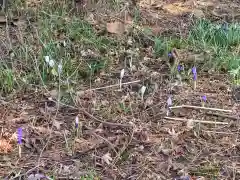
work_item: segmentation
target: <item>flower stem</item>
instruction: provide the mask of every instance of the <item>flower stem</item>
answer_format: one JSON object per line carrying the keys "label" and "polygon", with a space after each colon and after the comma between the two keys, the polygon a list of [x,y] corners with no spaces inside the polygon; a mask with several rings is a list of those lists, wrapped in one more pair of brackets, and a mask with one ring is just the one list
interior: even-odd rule
{"label": "flower stem", "polygon": [[193,82],[193,89],[196,90],[197,85],[197,81],[195,79]]}
{"label": "flower stem", "polygon": [[21,149],[21,145],[19,143],[18,147],[19,153],[19,158],[21,158],[21,154],[22,150]]}

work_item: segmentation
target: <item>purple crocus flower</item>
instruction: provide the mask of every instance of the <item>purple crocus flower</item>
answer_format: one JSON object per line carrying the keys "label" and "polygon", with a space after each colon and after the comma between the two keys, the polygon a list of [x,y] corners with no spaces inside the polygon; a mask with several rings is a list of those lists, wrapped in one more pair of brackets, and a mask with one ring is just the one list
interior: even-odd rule
{"label": "purple crocus flower", "polygon": [[196,67],[193,67],[192,69],[192,73],[194,74],[198,74],[197,73]]}
{"label": "purple crocus flower", "polygon": [[197,79],[197,74],[193,74],[193,80],[196,81]]}
{"label": "purple crocus flower", "polygon": [[205,94],[203,97],[202,95],[202,99],[205,103],[207,99],[206,95]]}
{"label": "purple crocus flower", "polygon": [[179,65],[178,64],[177,69],[179,72],[184,70],[184,66],[183,65]]}
{"label": "purple crocus flower", "polygon": [[192,70],[193,76],[193,80],[196,81],[197,79],[197,72],[196,67],[193,67]]}
{"label": "purple crocus flower", "polygon": [[172,53],[170,51],[168,54],[169,59],[171,56],[172,58]]}
{"label": "purple crocus flower", "polygon": [[76,116],[75,123],[75,128],[77,129],[79,126],[79,120],[78,116]]}
{"label": "purple crocus flower", "polygon": [[22,143],[22,128],[18,128],[17,131],[17,141],[20,146]]}
{"label": "purple crocus flower", "polygon": [[177,68],[177,69],[180,73],[181,69],[181,65],[178,65]]}

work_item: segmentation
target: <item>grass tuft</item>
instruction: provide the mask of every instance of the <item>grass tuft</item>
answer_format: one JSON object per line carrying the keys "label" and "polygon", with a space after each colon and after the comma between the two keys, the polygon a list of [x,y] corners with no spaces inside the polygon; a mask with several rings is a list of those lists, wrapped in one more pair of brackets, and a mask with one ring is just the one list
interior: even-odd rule
{"label": "grass tuft", "polygon": [[237,69],[240,65],[239,43],[240,43],[240,23],[234,23],[230,24],[226,27],[223,25],[211,23],[210,21],[204,20],[198,20],[195,24],[190,34],[188,39],[189,41],[189,45],[193,45],[197,49],[201,49],[205,51],[210,51],[212,55],[213,59],[211,62],[205,62],[212,67],[218,70],[224,69],[230,71]]}
{"label": "grass tuft", "polygon": [[[4,93],[8,93],[16,88],[20,88],[24,85],[35,84],[39,85],[41,83],[54,85],[58,82],[57,67],[60,63],[62,66],[61,83],[71,88],[76,85],[76,82],[83,81],[89,78],[93,80],[91,76],[103,69],[105,69],[111,61],[106,53],[110,50],[115,50],[118,46],[118,42],[104,34],[100,36],[97,31],[93,28],[91,24],[80,18],[78,14],[70,13],[71,9],[70,3],[50,2],[44,1],[37,11],[30,15],[26,14],[27,18],[25,19],[32,19],[35,21],[30,23],[26,20],[25,24],[29,27],[18,32],[20,37],[24,37],[21,42],[21,46],[17,46],[13,45],[13,49],[8,49],[14,53],[14,57],[10,61],[11,67],[9,67],[9,60],[3,60],[3,66],[1,67],[0,80],[0,84]],[[11,6],[12,9],[9,9],[9,15],[16,9],[26,8],[26,4],[21,1],[17,1],[16,4]],[[45,56],[49,56],[55,62],[55,66],[51,68],[46,63],[44,59]],[[87,52],[93,52],[89,56]],[[84,52],[86,56],[82,56]],[[21,65],[19,67],[19,61]],[[15,6],[17,3],[18,7]]]}
{"label": "grass tuft", "polygon": [[159,37],[155,38],[155,44],[154,48],[155,56],[156,57],[166,56],[168,52],[170,52],[172,48],[182,49],[186,48],[197,53],[202,52],[207,52],[210,56],[210,58],[205,59],[205,62],[198,65],[206,70],[213,69],[219,71],[229,72],[232,76],[235,83],[239,82],[240,66],[240,23],[224,24],[223,25],[219,24],[213,23],[207,20],[197,20],[190,31],[187,39],[177,38],[179,37],[174,38],[170,37],[163,38]]}

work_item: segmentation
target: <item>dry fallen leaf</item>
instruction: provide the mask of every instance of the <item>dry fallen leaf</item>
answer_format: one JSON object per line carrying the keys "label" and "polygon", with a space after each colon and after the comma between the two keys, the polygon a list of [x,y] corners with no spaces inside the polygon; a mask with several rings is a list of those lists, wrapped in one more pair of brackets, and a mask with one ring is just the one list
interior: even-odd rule
{"label": "dry fallen leaf", "polygon": [[153,98],[152,97],[148,97],[145,102],[144,107],[145,105],[145,108],[152,105],[153,103]]}
{"label": "dry fallen leaf", "polygon": [[164,10],[174,15],[181,15],[188,12],[192,12],[190,11],[192,10],[187,7],[182,6],[181,4],[175,3],[173,4],[168,4],[163,6],[163,10]]}
{"label": "dry fallen leaf", "polygon": [[23,28],[26,27],[27,23],[26,24],[26,20],[22,19],[18,19],[12,22],[12,23],[19,28]]}
{"label": "dry fallen leaf", "polygon": [[203,11],[199,9],[194,9],[193,12],[194,16],[198,18],[203,18],[205,15]]}
{"label": "dry fallen leaf", "polygon": [[53,126],[54,126],[58,129],[56,130],[60,130],[61,126],[61,124],[64,124],[62,122],[55,120],[53,120]]}
{"label": "dry fallen leaf", "polygon": [[171,130],[169,128],[168,132],[172,137],[174,139],[178,139],[178,137],[180,133],[176,133],[173,127]]}
{"label": "dry fallen leaf", "polygon": [[199,0],[198,2],[197,0],[197,4],[201,6],[206,8],[207,7],[214,7],[214,1],[204,0]]}
{"label": "dry fallen leaf", "polygon": [[[39,125],[39,127],[31,126],[32,129],[36,131],[37,131],[38,134],[46,135],[51,133],[51,131],[50,129],[44,127],[40,127]],[[61,132],[56,131],[52,131],[52,133],[56,134],[57,135],[62,135]]]}
{"label": "dry fallen leaf", "polygon": [[58,90],[56,89],[54,89],[49,92],[51,97],[51,98],[56,99],[57,99],[59,94],[58,95]]}
{"label": "dry fallen leaf", "polygon": [[9,140],[12,142],[17,142],[17,137],[18,139],[16,131],[15,133],[13,133]]}
{"label": "dry fallen leaf", "polygon": [[93,25],[97,25],[98,23],[99,22],[95,19],[94,14],[91,13],[88,17],[85,18],[85,19],[89,24]]}
{"label": "dry fallen leaf", "polygon": [[79,139],[75,139],[74,146],[74,151],[80,152],[84,152],[89,150],[95,147],[99,144],[102,143],[97,140],[87,139],[87,140],[83,138],[77,138]]}
{"label": "dry fallen leaf", "polygon": [[5,154],[11,151],[12,151],[12,145],[9,143],[10,142],[5,139],[0,139],[0,153],[5,153]]}
{"label": "dry fallen leaf", "polygon": [[107,27],[106,27],[108,32],[111,33],[120,35],[124,33],[125,31],[125,27],[124,23],[117,21],[113,22],[107,23]]}
{"label": "dry fallen leaf", "polygon": [[187,123],[187,127],[189,130],[193,129],[194,125],[194,122],[192,120],[188,120]]}
{"label": "dry fallen leaf", "polygon": [[110,153],[106,153],[106,154],[102,156],[102,160],[109,165],[113,159],[112,158]]}
{"label": "dry fallen leaf", "polygon": [[152,0],[140,0],[139,2],[139,6],[143,8],[151,8],[152,6],[157,7],[155,6],[159,7],[163,4],[162,1]]}

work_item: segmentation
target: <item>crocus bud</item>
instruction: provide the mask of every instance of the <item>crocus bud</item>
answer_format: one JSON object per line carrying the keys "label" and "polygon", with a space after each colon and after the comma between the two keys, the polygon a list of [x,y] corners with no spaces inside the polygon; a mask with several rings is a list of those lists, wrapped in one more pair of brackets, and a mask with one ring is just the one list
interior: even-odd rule
{"label": "crocus bud", "polygon": [[75,121],[75,127],[78,128],[79,126],[79,120],[78,116],[76,116]]}
{"label": "crocus bud", "polygon": [[197,72],[196,67],[194,67],[192,68],[193,78],[193,89],[195,90],[197,86]]}
{"label": "crocus bud", "polygon": [[18,128],[17,131],[17,141],[20,146],[22,143],[22,128]]}
{"label": "crocus bud", "polygon": [[202,96],[202,106],[204,107],[207,99],[206,95]]}
{"label": "crocus bud", "polygon": [[182,71],[181,70],[181,65],[178,65],[177,68],[178,72]]}
{"label": "crocus bud", "polygon": [[54,60],[51,59],[49,62],[49,66],[51,67],[54,67],[55,63]]}
{"label": "crocus bud", "polygon": [[120,78],[121,80],[124,76],[124,71],[126,70],[122,69],[120,73]]}
{"label": "crocus bud", "polygon": [[193,67],[192,69],[192,73],[194,74],[198,74],[197,73],[196,67]]}
{"label": "crocus bud", "polygon": [[167,105],[168,107],[172,106],[172,100],[170,96],[169,97],[167,101]]}
{"label": "crocus bud", "polygon": [[205,94],[203,97],[202,95],[202,99],[205,103],[207,99],[206,95]]}
{"label": "crocus bud", "polygon": [[142,86],[141,89],[140,93],[141,91],[141,95],[142,101],[146,90],[146,86]]}
{"label": "crocus bud", "polygon": [[124,69],[122,69],[120,73],[120,84],[119,82],[120,89],[121,91],[122,85],[122,79],[124,76]]}
{"label": "crocus bud", "polygon": [[45,61],[48,65],[49,64],[50,58],[49,56],[45,56]]}

